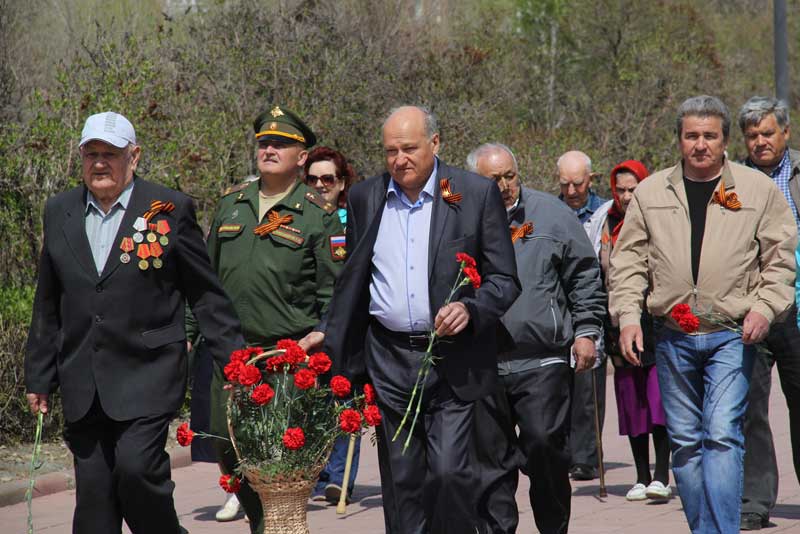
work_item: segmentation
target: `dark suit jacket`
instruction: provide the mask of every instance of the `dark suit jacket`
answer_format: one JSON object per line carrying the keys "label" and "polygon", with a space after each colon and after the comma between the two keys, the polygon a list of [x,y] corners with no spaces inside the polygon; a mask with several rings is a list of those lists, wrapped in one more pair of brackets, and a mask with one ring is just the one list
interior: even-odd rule
{"label": "dark suit jacket", "polygon": [[[49,393],[60,387],[66,419],[75,422],[87,413],[97,393],[106,414],[117,420],[174,412],[180,407],[184,397],[187,375],[184,317],[185,301],[190,303],[214,357],[221,363],[226,362],[231,351],[244,345],[236,312],[212,270],[191,200],[187,196],[136,177],[130,201],[102,274],[98,276],[85,230],[86,187],[80,186],[50,198],[45,206],[43,247],[39,265],[38,282],[25,362],[25,381],[28,392]],[[163,268],[139,270],[134,250],[131,263],[123,264],[120,260],[122,238],[132,236],[134,220],[145,213],[153,200],[172,201],[176,208],[170,213],[157,215],[153,220],[165,219],[171,228],[168,245],[164,246]]]}
{"label": "dark suit jacket", "polygon": [[[431,317],[433,318],[444,303],[457,276],[460,267],[455,258],[456,252],[465,252],[476,258],[483,285],[476,291],[470,286],[461,289],[454,299],[463,302],[469,310],[471,319],[468,327],[448,343],[441,343],[438,350],[446,379],[458,397],[467,401],[474,400],[489,393],[496,379],[496,323],[518,296],[520,289],[504,206],[497,185],[481,176],[448,166],[440,161],[438,171],[430,230],[428,270]],[[326,319],[321,326],[326,335],[325,347],[334,360],[334,371],[345,374],[357,381],[365,379],[364,339],[370,321],[369,308],[373,250],[385,203],[390,177],[388,173],[354,185],[348,193],[347,240],[348,260],[336,283]],[[462,201],[450,205],[442,199],[439,181],[449,177],[452,192],[462,194]]]}

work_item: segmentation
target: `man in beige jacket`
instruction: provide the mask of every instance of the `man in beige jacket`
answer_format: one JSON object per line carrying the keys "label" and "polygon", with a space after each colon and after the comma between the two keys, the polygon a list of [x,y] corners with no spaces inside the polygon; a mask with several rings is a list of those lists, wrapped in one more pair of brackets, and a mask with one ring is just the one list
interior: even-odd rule
{"label": "man in beige jacket", "polygon": [[[656,321],[656,362],[673,455],[673,472],[692,533],[737,533],[739,528],[743,464],[742,424],[757,344],[765,339],[771,323],[791,307],[795,274],[794,250],[798,231],[785,198],[767,175],[725,159],[730,123],[729,111],[719,99],[705,95],[687,99],[678,110],[677,131],[682,161],[674,167],[656,173],[638,187],[626,213],[626,220],[611,258],[610,311],[621,327],[620,344],[623,356],[635,365],[643,348],[640,316],[645,305]],[[689,304],[700,319],[699,329],[686,334],[669,315],[676,304]],[[738,323],[738,332],[720,326],[721,317]]]}

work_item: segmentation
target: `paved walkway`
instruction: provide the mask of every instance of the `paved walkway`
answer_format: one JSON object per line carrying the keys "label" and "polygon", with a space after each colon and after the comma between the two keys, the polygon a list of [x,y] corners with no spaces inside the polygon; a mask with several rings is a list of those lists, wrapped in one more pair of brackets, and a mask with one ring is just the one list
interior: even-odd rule
{"label": "paved walkway", "polygon": [[[606,483],[609,496],[603,500],[598,497],[598,481],[573,483],[571,534],[609,534],[614,533],[643,534],[671,534],[688,532],[679,499],[674,499],[666,504],[630,503],[623,498],[635,478],[627,439],[617,435],[617,423],[613,387],[608,387],[606,434],[604,440],[607,471]],[[336,515],[335,508],[311,502],[308,506],[310,529],[313,534],[344,534],[379,533],[384,531],[376,451],[364,438],[354,503],[349,506],[345,515]],[[225,498],[216,483],[218,476],[215,466],[208,464],[194,464],[172,471],[176,485],[175,502],[182,523],[192,534],[211,533],[250,533],[247,525],[241,520],[230,523],[216,523],[214,513]],[[780,469],[779,502],[772,515],[773,527],[764,530],[768,533],[800,533],[800,487],[792,469],[786,404],[774,372],[771,405],[771,418]],[[66,491],[34,499],[35,532],[50,534],[69,534],[75,491]],[[27,514],[25,503],[0,508],[0,534],[24,534]],[[520,533],[536,532],[527,499],[528,481],[523,477],[517,497],[520,504]]]}

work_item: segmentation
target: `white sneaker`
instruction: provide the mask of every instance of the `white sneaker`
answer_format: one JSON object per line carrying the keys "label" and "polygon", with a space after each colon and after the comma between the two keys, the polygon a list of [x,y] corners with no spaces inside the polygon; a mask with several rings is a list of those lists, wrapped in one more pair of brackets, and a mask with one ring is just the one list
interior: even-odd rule
{"label": "white sneaker", "polygon": [[227,499],[223,506],[217,511],[215,517],[218,522],[226,522],[235,520],[239,514],[240,508],[240,504],[236,495],[237,494],[231,494]]}
{"label": "white sneaker", "polygon": [[660,501],[669,500],[672,496],[672,491],[669,485],[665,486],[664,484],[659,481],[654,480],[646,489],[646,497],[652,500]]}
{"label": "white sneaker", "polygon": [[626,499],[629,501],[641,501],[647,499],[646,490],[647,489],[644,484],[640,483],[636,483],[626,494]]}

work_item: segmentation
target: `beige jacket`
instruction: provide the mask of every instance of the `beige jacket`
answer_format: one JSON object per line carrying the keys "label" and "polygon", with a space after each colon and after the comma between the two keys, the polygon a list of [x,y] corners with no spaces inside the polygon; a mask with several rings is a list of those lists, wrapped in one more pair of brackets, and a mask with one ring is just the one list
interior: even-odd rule
{"label": "beige jacket", "polygon": [[[641,307],[647,294],[647,308],[654,317],[667,317],[676,304],[685,303],[702,312],[713,311],[739,321],[752,309],[766,317],[770,322],[790,308],[794,301],[795,261],[794,253],[797,242],[797,229],[787,202],[778,188],[768,176],[739,164],[726,161],[720,183],[724,183],[726,192],[735,192],[743,206],[737,212],[709,201],[697,283],[693,283],[690,246],[691,234],[688,205],[683,179],[681,164],[655,173],[637,187],[627,210],[625,222],[611,256],[609,311],[621,327],[640,324]],[[700,332],[719,330],[714,325],[702,322]],[[669,319],[668,325],[679,328]]]}

